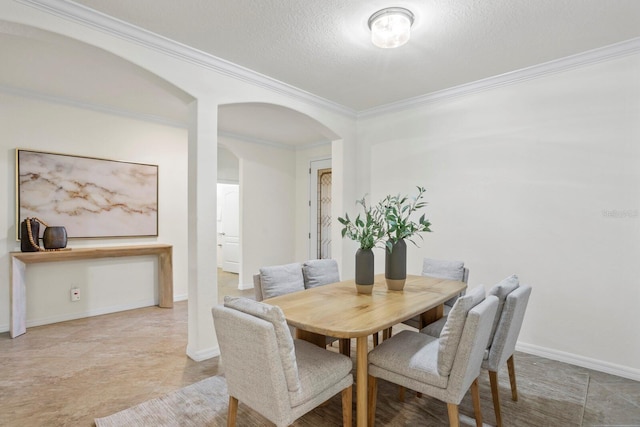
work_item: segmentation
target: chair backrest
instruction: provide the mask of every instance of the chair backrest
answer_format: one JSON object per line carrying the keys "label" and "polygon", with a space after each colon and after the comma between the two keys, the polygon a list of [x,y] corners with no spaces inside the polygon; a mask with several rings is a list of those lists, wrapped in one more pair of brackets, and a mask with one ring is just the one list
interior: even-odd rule
{"label": "chair backrest", "polygon": [[489,346],[490,346],[496,331],[498,325],[500,321],[500,318],[507,295],[520,286],[518,275],[512,274],[499,282],[488,290],[488,294],[498,297],[499,302],[498,305],[498,311],[493,323],[491,335],[490,334]]}
{"label": "chair backrest", "polygon": [[490,343],[488,358],[483,364],[484,367],[493,371],[497,371],[515,351],[515,347],[522,325],[526,309],[532,289],[529,285],[521,285],[509,293],[506,297],[501,312],[496,315],[498,321],[492,341]]}
{"label": "chair backrest", "polygon": [[[261,301],[265,299],[305,289],[301,263],[291,263],[288,264],[264,267],[260,268],[259,279],[259,285],[256,287],[256,279],[254,275],[254,287],[256,296],[256,300]],[[260,291],[261,298],[258,299],[258,287]]]}
{"label": "chair backrest", "polygon": [[450,374],[446,392],[450,401],[460,403],[472,383],[479,375],[484,355],[491,331],[493,320],[496,314],[498,303],[498,298],[494,296],[487,296],[486,299],[471,309],[468,313]]}
{"label": "chair backrest", "polygon": [[235,397],[277,424],[283,420],[290,419],[291,410],[289,395],[300,390],[300,385],[293,341],[280,308],[244,298],[225,297],[225,306],[217,305],[212,308],[215,329],[220,348],[222,368],[226,378],[229,394]]}
{"label": "chair backrest", "polygon": [[[444,260],[427,258],[423,258],[423,264],[422,275],[437,278],[461,281],[468,284],[469,269],[464,266],[464,261]],[[457,296],[446,301],[445,305],[452,307],[458,298]]]}
{"label": "chair backrest", "polygon": [[292,292],[324,285],[340,281],[339,271],[337,261],[332,259],[318,259],[316,260],[309,260],[302,264],[295,263],[261,268],[259,274],[253,275],[254,291],[256,301],[262,301],[267,298]]}
{"label": "chair backrest", "polygon": [[253,277],[254,288],[255,300],[258,301],[263,301],[262,286],[260,276],[260,274],[254,274]]}
{"label": "chair backrest", "polygon": [[483,287],[477,287],[458,299],[446,319],[439,336],[437,371],[442,376],[448,376],[451,371],[462,335],[464,327],[469,311],[485,299],[485,292]]}
{"label": "chair backrest", "polygon": [[304,287],[307,289],[332,283],[339,282],[340,278],[337,261],[333,259],[317,259],[313,260],[309,260],[304,263],[302,267],[304,280]]}

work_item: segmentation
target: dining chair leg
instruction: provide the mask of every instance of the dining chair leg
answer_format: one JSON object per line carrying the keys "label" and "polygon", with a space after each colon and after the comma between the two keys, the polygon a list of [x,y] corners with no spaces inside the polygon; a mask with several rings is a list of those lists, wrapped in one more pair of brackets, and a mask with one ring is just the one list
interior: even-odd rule
{"label": "dining chair leg", "polygon": [[383,341],[389,339],[392,335],[392,327],[389,327],[383,331]]}
{"label": "dining chair leg", "polygon": [[339,339],[339,352],[344,355],[348,357],[350,357],[351,349],[351,343],[350,339]]}
{"label": "dining chair leg", "polygon": [[476,421],[476,427],[482,427],[483,424],[482,419],[479,388],[478,382],[478,378],[476,378],[471,385],[471,390],[472,398],[474,409],[474,413]]}
{"label": "dining chair leg", "polygon": [[456,404],[451,403],[447,403],[449,422],[450,427],[459,427],[460,423],[459,422],[459,414],[458,405]]}
{"label": "dining chair leg", "polygon": [[400,402],[404,402],[405,400],[405,389],[403,386],[399,386],[398,393],[398,399]]}
{"label": "dining chair leg", "polygon": [[492,397],[496,422],[496,427],[502,427],[500,404],[499,392],[498,379],[497,372],[493,371],[489,371],[490,384],[491,388]]}
{"label": "dining chair leg", "polygon": [[373,376],[369,375],[368,378],[368,427],[373,427],[375,423],[375,418],[377,395],[377,378]]}
{"label": "dining chair leg", "polygon": [[379,339],[378,332],[375,332],[373,335],[373,346],[376,347],[377,347],[379,343]]}
{"label": "dining chair leg", "polygon": [[235,427],[236,423],[237,412],[238,406],[238,400],[234,397],[230,395],[229,398],[227,425],[227,427]]}
{"label": "dining chair leg", "polygon": [[342,403],[343,427],[352,427],[352,412],[353,410],[352,405],[353,395],[352,386],[349,386],[342,391]]}
{"label": "dining chair leg", "polygon": [[512,354],[507,361],[507,364],[509,376],[512,395],[512,400],[517,401],[518,399],[516,379],[515,373],[514,358],[513,354]]}

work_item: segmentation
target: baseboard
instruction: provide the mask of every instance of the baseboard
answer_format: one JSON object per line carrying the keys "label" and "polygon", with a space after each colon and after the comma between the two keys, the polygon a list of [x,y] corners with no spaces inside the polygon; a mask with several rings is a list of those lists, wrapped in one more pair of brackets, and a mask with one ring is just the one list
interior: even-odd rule
{"label": "baseboard", "polygon": [[174,302],[184,301],[188,300],[188,296],[187,294],[183,294],[181,295],[174,295]]}
{"label": "baseboard", "polygon": [[220,350],[217,345],[211,348],[200,350],[195,351],[187,347],[186,353],[188,357],[197,362],[203,361],[220,355]]}
{"label": "baseboard", "polygon": [[530,344],[518,342],[516,346],[516,350],[526,353],[586,368],[638,381],[640,381],[640,369],[633,368],[603,361],[574,354]]}
{"label": "baseboard", "polygon": [[[157,305],[159,303],[153,299],[146,299],[113,306],[109,306],[95,309],[90,309],[82,312],[68,313],[34,319],[27,320],[26,325],[27,328],[78,319],[125,311],[135,309]],[[9,332],[10,328],[10,324],[2,324],[0,327],[0,333],[5,332]]]}
{"label": "baseboard", "polygon": [[239,290],[244,290],[253,289],[254,287],[253,283],[249,284],[239,284],[238,287]]}
{"label": "baseboard", "polygon": [[55,323],[83,318],[96,316],[146,307],[157,305],[157,302],[152,299],[141,300],[124,304],[93,309],[82,312],[70,313],[66,313],[42,318],[27,320],[26,324],[27,328]]}

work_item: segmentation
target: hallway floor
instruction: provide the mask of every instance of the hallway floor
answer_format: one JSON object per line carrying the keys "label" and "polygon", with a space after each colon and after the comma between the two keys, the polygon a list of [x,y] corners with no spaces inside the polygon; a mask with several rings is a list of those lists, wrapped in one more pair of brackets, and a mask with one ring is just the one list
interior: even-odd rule
{"label": "hallway floor", "polygon": [[[218,357],[197,363],[186,357],[187,333],[187,301],[176,303],[173,309],[150,307],[30,328],[25,335],[11,339],[8,333],[0,333],[0,425],[5,427],[44,426],[92,426],[94,418],[108,415],[219,373]],[[634,381],[523,354],[521,359],[544,367],[545,375],[577,373],[591,377],[583,408],[583,425],[640,425],[640,382]],[[521,378],[517,381],[535,381],[535,378]],[[238,292],[251,295],[253,290]]]}

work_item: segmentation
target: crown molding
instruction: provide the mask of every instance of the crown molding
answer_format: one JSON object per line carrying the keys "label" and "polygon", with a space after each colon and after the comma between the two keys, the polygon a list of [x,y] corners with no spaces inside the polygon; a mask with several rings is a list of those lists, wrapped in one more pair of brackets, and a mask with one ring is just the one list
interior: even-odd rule
{"label": "crown molding", "polygon": [[304,102],[313,104],[321,107],[355,119],[358,113],[352,109],[318,96],[259,73],[162,36],[156,34],[68,0],[14,0],[18,2],[75,22],[118,38],[132,42],[173,57],[234,78]]}
{"label": "crown molding", "polygon": [[529,67],[446,89],[361,111],[357,114],[359,118],[364,118],[391,113],[464,96],[500,87],[506,86],[573,69],[606,61],[620,57],[640,53],[640,37],[611,45]]}
{"label": "crown molding", "polygon": [[33,91],[11,86],[0,84],[0,93],[32,99],[40,101],[68,106],[76,108],[89,110],[107,114],[119,116],[136,120],[150,122],[173,127],[185,129],[189,126],[185,123],[172,120],[159,116],[134,112],[103,105],[85,102],[69,98],[45,94],[40,92]]}
{"label": "crown molding", "polygon": [[315,95],[251,70],[140,28],[96,11],[68,0],[14,0],[20,3],[39,9],[71,21],[77,22],[88,27],[160,52],[173,57],[298,100],[316,105],[352,118],[366,118],[400,111],[514,84],[640,52],[640,37],[622,42],[514,71],[388,104],[360,111],[354,110],[334,102]]}

